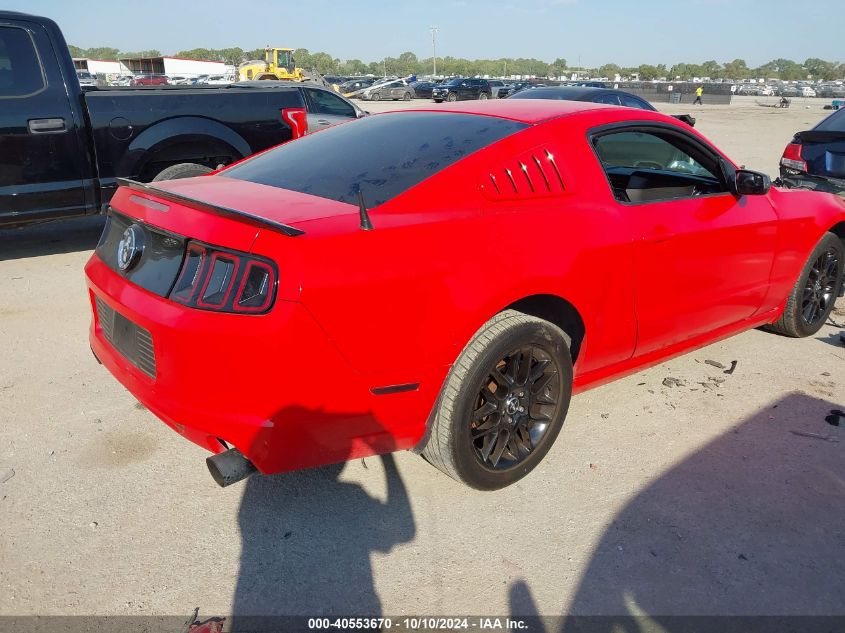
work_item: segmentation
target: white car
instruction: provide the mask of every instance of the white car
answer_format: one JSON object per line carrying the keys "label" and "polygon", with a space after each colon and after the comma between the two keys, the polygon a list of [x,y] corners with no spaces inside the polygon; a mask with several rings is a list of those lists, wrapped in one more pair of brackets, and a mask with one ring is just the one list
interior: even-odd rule
{"label": "white car", "polygon": [[801,96],[804,97],[817,97],[816,92],[813,88],[806,86],[801,88]]}
{"label": "white car", "polygon": [[204,84],[211,85],[224,85],[232,83],[232,79],[230,79],[224,75],[210,75],[203,82]]}
{"label": "white car", "polygon": [[185,76],[169,76],[168,81],[170,85],[188,85],[192,83],[192,79]]}
{"label": "white car", "polygon": [[77,70],[76,73],[81,87],[96,87],[96,76],[87,71]]}

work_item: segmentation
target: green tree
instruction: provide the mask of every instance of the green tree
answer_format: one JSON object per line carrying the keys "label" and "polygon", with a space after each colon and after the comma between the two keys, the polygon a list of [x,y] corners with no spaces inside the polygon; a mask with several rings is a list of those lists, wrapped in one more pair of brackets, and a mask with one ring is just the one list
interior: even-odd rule
{"label": "green tree", "polygon": [[93,47],[95,48],[90,48],[85,51],[86,55],[85,56],[92,59],[105,60],[117,60],[119,51],[117,48],[107,47]]}
{"label": "green tree", "polygon": [[745,79],[751,77],[751,72],[746,63],[745,60],[737,58],[730,62],[726,63],[720,76],[727,79]]}
{"label": "green tree", "polygon": [[622,69],[619,65],[612,63],[608,63],[610,64],[605,64],[598,68],[597,73],[600,77],[606,77],[612,80],[616,74],[622,74]]}
{"label": "green tree", "polygon": [[123,59],[128,58],[142,58],[157,57],[161,56],[161,52],[156,49],[150,49],[146,50],[125,52],[121,51],[119,54],[119,58]]}
{"label": "green tree", "polygon": [[660,69],[653,65],[643,64],[638,67],[637,72],[639,73],[640,79],[645,81],[657,79],[660,75]]}

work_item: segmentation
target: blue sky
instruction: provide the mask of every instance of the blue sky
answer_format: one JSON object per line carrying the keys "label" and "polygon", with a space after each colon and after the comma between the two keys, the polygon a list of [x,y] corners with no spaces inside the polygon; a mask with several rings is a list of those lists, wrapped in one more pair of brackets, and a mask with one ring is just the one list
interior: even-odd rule
{"label": "blue sky", "polygon": [[241,0],[223,3],[212,0],[148,0],[125,2],[113,0],[5,0],[4,8],[44,15],[58,21],[70,43],[83,47],[111,46],[124,50],[156,48],[166,54],[198,47],[221,48],[231,46],[252,49],[269,45],[324,51],[342,59],[358,58],[368,62],[410,50],[423,58],[431,55],[430,25],[438,25],[437,55],[474,58],[533,57],[549,62],[561,56],[571,65],[597,66],[610,61],[624,65],[733,60],[739,56],[755,67],[780,56],[801,62],[810,57],[845,61],[841,0],[674,0],[507,0],[503,2],[476,0],[387,0]]}

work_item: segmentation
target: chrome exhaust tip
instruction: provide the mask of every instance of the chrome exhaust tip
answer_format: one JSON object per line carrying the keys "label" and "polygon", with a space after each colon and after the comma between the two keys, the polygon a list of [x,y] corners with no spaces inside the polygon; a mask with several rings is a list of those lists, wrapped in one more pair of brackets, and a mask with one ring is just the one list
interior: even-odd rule
{"label": "chrome exhaust tip", "polygon": [[225,487],[237,482],[248,477],[258,469],[237,449],[233,448],[211,456],[206,459],[207,466],[212,477],[219,486]]}

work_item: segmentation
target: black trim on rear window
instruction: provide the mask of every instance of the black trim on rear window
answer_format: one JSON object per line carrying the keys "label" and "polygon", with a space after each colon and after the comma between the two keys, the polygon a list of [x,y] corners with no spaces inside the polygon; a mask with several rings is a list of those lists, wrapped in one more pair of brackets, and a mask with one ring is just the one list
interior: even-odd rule
{"label": "black trim on rear window", "polygon": [[376,115],[333,127],[288,143],[224,171],[223,176],[295,191],[357,205],[357,191],[362,190],[368,206],[375,207],[397,196],[447,167],[480,149],[526,128],[527,124],[491,116],[451,113],[421,112]]}

